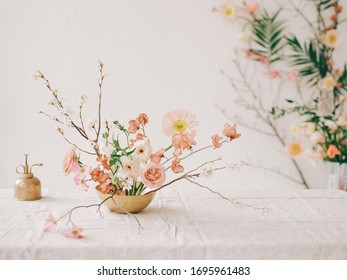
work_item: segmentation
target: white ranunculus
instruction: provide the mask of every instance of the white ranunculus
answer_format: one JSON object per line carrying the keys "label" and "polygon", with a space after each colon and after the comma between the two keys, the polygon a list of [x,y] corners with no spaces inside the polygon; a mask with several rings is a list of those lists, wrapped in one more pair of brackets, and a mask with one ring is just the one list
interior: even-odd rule
{"label": "white ranunculus", "polygon": [[309,160],[311,164],[315,166],[323,160],[321,153],[312,149],[306,149],[304,152],[305,157]]}
{"label": "white ranunculus", "polygon": [[337,130],[337,126],[336,123],[330,120],[326,120],[325,122],[324,120],[324,125],[328,127],[329,128],[331,132],[335,132]]}
{"label": "white ranunculus", "polygon": [[306,122],[301,124],[300,125],[300,129],[302,134],[309,137],[316,129],[316,127],[315,123],[311,122]]}
{"label": "white ranunculus", "polygon": [[127,177],[134,178],[136,179],[137,178],[140,176],[141,170],[139,163],[137,160],[133,160],[128,157],[124,156],[123,158],[122,156],[120,160],[122,164],[122,170]]}
{"label": "white ranunculus", "polygon": [[321,81],[322,87],[323,89],[327,91],[331,91],[334,90],[335,87],[337,82],[336,81],[332,75],[328,75]]}
{"label": "white ranunculus", "polygon": [[325,137],[324,136],[321,132],[317,131],[313,132],[310,136],[309,139],[312,145],[315,145],[319,143],[323,143],[325,141]]}
{"label": "white ranunculus", "polygon": [[143,163],[146,163],[149,159],[153,151],[153,149],[147,137],[146,139],[136,141],[134,145],[135,150],[133,154],[132,155],[133,158]]}

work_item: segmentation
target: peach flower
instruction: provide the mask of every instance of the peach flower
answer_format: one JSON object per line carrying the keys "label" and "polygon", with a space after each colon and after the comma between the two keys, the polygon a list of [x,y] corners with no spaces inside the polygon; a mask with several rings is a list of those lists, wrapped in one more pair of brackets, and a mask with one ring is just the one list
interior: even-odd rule
{"label": "peach flower", "polygon": [[257,3],[251,3],[253,4],[249,4],[245,5],[244,10],[245,12],[249,14],[253,14],[257,12],[259,9],[259,4]]}
{"label": "peach flower", "polygon": [[182,133],[183,134],[178,134],[173,136],[172,141],[172,146],[173,146],[175,150],[173,154],[174,154],[175,157],[177,157],[181,155],[185,149],[190,149],[192,145],[195,145],[196,143],[194,139],[192,138],[190,134],[186,134]]}
{"label": "peach flower", "polygon": [[196,134],[196,128],[198,124],[198,121],[197,121],[195,116],[190,112],[186,110],[174,110],[176,111],[169,112],[164,115],[162,126],[163,131],[164,135],[168,136],[172,136],[183,133],[188,133],[194,138]]}
{"label": "peach flower", "polygon": [[130,120],[129,123],[129,127],[128,129],[130,134],[135,134],[139,128],[139,127],[138,123],[134,120]]}
{"label": "peach flower", "polygon": [[137,117],[136,122],[139,125],[144,125],[148,123],[149,119],[147,115],[143,113],[142,113]]}
{"label": "peach flower", "polygon": [[151,162],[144,167],[142,171],[141,178],[143,183],[147,186],[151,188],[158,188],[162,186],[166,179],[165,170],[162,164],[158,163],[155,163]]}
{"label": "peach flower", "polygon": [[331,144],[330,144],[327,151],[327,157],[331,159],[335,158],[337,155],[341,155],[341,153],[337,147],[335,145]]}
{"label": "peach flower", "polygon": [[164,155],[165,151],[165,149],[161,149],[159,150],[155,153],[150,155],[150,158],[151,162],[159,164],[161,160],[161,159]]}
{"label": "peach flower", "polygon": [[236,14],[236,9],[233,5],[226,3],[222,5],[221,5],[219,9],[220,12],[225,20],[233,20],[235,18]]}
{"label": "peach flower", "polygon": [[299,156],[301,155],[303,151],[301,143],[298,141],[295,141],[291,142],[291,143],[287,145],[287,150],[290,155],[294,158]]}
{"label": "peach flower", "polygon": [[328,31],[327,31],[322,38],[323,43],[328,47],[330,48],[334,48],[337,47],[340,42],[340,34],[337,30],[333,29]]}
{"label": "peach flower", "polygon": [[219,148],[223,145],[220,143],[222,139],[223,138],[218,135],[219,134],[215,134],[211,137],[212,141],[212,142],[214,146],[214,148]]}
{"label": "peach flower", "polygon": [[240,137],[241,135],[236,133],[236,125],[234,124],[235,125],[230,125],[226,123],[225,122],[223,129],[223,135],[231,139],[232,141],[232,139],[236,139]]}
{"label": "peach flower", "polygon": [[72,172],[76,172],[79,168],[78,162],[78,158],[74,147],[68,150],[64,157],[62,165],[63,172],[67,175],[71,173]]}
{"label": "peach flower", "polygon": [[171,168],[174,173],[182,173],[184,170],[184,168],[181,164],[180,166],[181,159],[179,158],[175,158],[172,162]]}

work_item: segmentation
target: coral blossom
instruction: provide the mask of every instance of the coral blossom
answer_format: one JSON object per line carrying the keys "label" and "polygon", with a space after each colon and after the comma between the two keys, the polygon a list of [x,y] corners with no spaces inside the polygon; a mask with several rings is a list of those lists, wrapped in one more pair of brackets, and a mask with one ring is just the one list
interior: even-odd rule
{"label": "coral blossom", "polygon": [[215,134],[211,137],[212,141],[212,142],[214,146],[214,148],[219,148],[223,145],[219,142],[222,140],[222,136],[221,138],[218,134]]}
{"label": "coral blossom", "polygon": [[147,124],[149,120],[148,116],[144,113],[143,113],[139,114],[139,115],[136,120],[136,123],[139,125],[143,125]]}
{"label": "coral blossom", "polygon": [[178,134],[173,136],[172,141],[172,145],[174,148],[174,156],[177,157],[181,155],[185,149],[190,149],[192,145],[195,145],[196,143],[194,139],[192,138],[190,134],[186,134],[182,133],[183,134]]}
{"label": "coral blossom", "polygon": [[230,125],[226,123],[225,122],[223,129],[223,135],[231,139],[235,139],[240,137],[242,135],[238,134],[237,135],[236,129],[236,125],[234,124],[235,125]]}
{"label": "coral blossom", "polygon": [[337,155],[341,155],[341,153],[337,147],[335,145],[331,144],[330,144],[328,148],[327,153],[328,158],[332,159],[336,157]]}
{"label": "coral blossom", "polygon": [[155,153],[150,155],[150,158],[151,162],[155,163],[159,163],[161,162],[161,158],[164,156],[165,150],[166,149],[161,149],[159,150]]}
{"label": "coral blossom", "polygon": [[180,158],[174,158],[174,160],[172,162],[171,168],[174,173],[182,173],[184,171],[184,167],[180,164],[181,160]]}
{"label": "coral blossom", "polygon": [[166,179],[165,170],[162,164],[158,163],[155,163],[151,162],[144,167],[142,171],[141,178],[143,183],[150,188],[158,188],[162,186]]}
{"label": "coral blossom", "polygon": [[138,123],[134,120],[130,120],[129,123],[129,129],[128,127],[129,133],[134,134],[136,133],[139,128],[139,127]]}

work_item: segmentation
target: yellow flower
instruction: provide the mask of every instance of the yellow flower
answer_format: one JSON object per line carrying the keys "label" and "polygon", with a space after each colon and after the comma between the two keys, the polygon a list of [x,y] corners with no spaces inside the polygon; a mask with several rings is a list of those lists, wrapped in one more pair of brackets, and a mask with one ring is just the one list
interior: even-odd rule
{"label": "yellow flower", "polygon": [[302,154],[303,150],[300,141],[294,141],[287,145],[287,150],[288,152],[293,158],[298,157]]}
{"label": "yellow flower", "polygon": [[322,42],[328,47],[330,48],[334,48],[339,44],[340,40],[340,35],[338,31],[333,29],[328,31],[327,31],[322,38]]}

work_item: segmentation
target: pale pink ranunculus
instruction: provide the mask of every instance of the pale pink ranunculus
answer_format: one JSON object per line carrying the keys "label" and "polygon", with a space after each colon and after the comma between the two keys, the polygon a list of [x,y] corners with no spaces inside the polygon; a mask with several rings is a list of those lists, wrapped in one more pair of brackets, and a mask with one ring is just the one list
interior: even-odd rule
{"label": "pale pink ranunculus", "polygon": [[81,235],[81,233],[83,230],[83,229],[77,226],[73,226],[72,228],[68,228],[60,232],[60,233],[66,237],[80,239],[78,238],[82,238],[85,237]]}
{"label": "pale pink ranunculus", "polygon": [[177,174],[178,173],[182,173],[184,171],[184,167],[180,164],[181,160],[181,159],[176,157],[176,158],[173,159],[171,166],[172,171]]}
{"label": "pale pink ranunculus", "polygon": [[75,172],[77,171],[79,167],[78,162],[78,158],[74,147],[71,147],[66,153],[63,160],[62,165],[63,172],[67,175],[71,173],[71,172]]}
{"label": "pale pink ranunculus", "polygon": [[244,10],[245,12],[249,14],[253,14],[257,12],[259,9],[259,4],[255,2],[256,3],[253,3],[245,5]]}
{"label": "pale pink ranunculus", "polygon": [[188,133],[194,138],[196,134],[196,128],[198,125],[198,121],[197,121],[195,116],[190,112],[186,110],[174,110],[176,111],[169,112],[164,115],[162,126],[163,131],[164,135],[168,136],[172,136],[183,133]]}
{"label": "pale pink ranunculus", "polygon": [[166,179],[165,168],[164,170],[163,164],[150,162],[143,168],[141,176],[141,179],[144,184],[150,188],[158,188],[162,186]]}
{"label": "pale pink ranunculus", "polygon": [[181,133],[181,134],[174,135],[172,138],[172,145],[174,148],[175,149],[173,155],[176,157],[180,156],[183,152],[184,150],[189,149],[194,145],[196,144],[195,140],[193,138],[190,134]]}
{"label": "pale pink ranunculus", "polygon": [[131,120],[130,119],[129,124],[128,130],[130,134],[134,134],[138,131],[139,127],[139,124],[135,121],[137,120]]}
{"label": "pale pink ranunculus", "polygon": [[218,135],[219,134],[214,134],[211,138],[212,139],[212,143],[214,146],[214,148],[219,148],[223,145],[220,143],[222,139],[223,138]]}
{"label": "pale pink ranunculus", "polygon": [[56,220],[50,212],[49,214],[46,218],[45,223],[43,227],[43,231],[46,232],[51,232],[56,231],[57,226],[57,222]]}
{"label": "pale pink ranunculus", "polygon": [[141,115],[140,113],[136,120],[136,123],[140,125],[144,125],[148,123],[149,119],[147,115],[145,113],[141,113]]}
{"label": "pale pink ranunculus", "polygon": [[234,125],[230,125],[226,123],[225,123],[222,131],[224,136],[225,136],[231,139],[236,139],[240,137],[242,135],[238,134],[237,135],[236,127],[235,123]]}
{"label": "pale pink ranunculus", "polygon": [[323,133],[319,131],[314,131],[316,132],[311,133],[309,137],[309,140],[312,145],[316,145],[320,143],[324,143],[325,141],[325,137]]}

